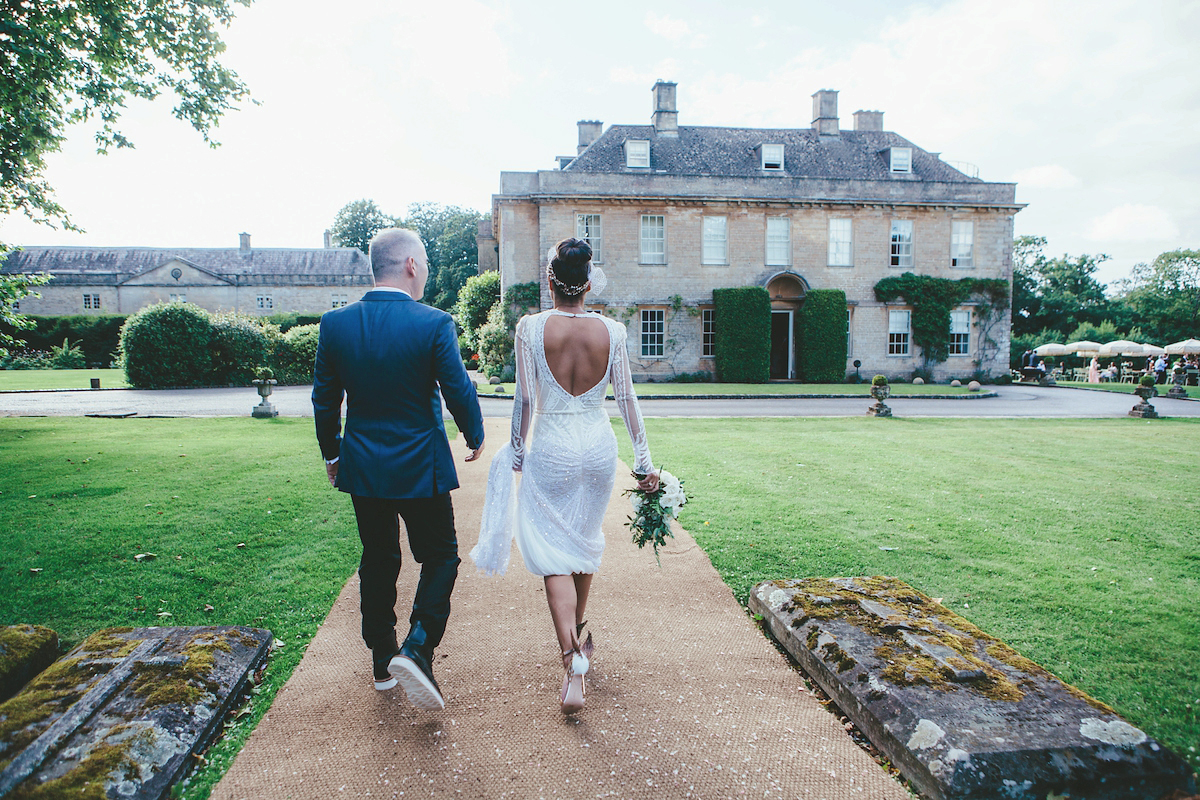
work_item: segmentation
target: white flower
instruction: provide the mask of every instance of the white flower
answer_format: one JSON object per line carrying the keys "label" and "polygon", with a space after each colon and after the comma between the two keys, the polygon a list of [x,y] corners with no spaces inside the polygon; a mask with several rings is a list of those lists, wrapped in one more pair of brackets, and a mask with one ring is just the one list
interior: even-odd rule
{"label": "white flower", "polygon": [[635,492],[630,495],[631,503],[635,512],[640,511],[645,501],[639,493]]}
{"label": "white flower", "polygon": [[665,470],[661,470],[659,474],[660,483],[668,494],[673,491],[681,489],[681,483],[679,479],[671,473]]}
{"label": "white flower", "polygon": [[667,487],[659,500],[660,505],[665,509],[671,508],[676,510],[675,513],[686,503],[686,496],[681,486],[677,482],[674,487]]}

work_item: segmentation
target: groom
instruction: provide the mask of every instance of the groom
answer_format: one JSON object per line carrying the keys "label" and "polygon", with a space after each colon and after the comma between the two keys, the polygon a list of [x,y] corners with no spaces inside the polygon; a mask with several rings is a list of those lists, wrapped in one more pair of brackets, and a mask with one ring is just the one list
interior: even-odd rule
{"label": "groom", "polygon": [[[325,313],[321,319],[312,393],[317,437],[331,484],[351,495],[363,550],[359,569],[363,640],[372,651],[375,689],[388,690],[400,682],[413,705],[430,710],[445,707],[432,671],[433,652],[443,636],[450,611],[450,599],[459,563],[450,491],[459,486],[442,419],[442,396],[471,451],[466,461],[480,457],[484,433],[478,398],[461,360],[454,323],[447,313],[420,303],[429,271],[425,247],[415,232],[394,227],[380,232],[370,242],[369,255],[375,286],[361,301]],[[413,558],[422,565],[407,637],[398,646],[395,630],[396,583],[401,563],[398,516],[403,518]],[[341,435],[341,409],[344,395],[347,404],[345,434]]]}

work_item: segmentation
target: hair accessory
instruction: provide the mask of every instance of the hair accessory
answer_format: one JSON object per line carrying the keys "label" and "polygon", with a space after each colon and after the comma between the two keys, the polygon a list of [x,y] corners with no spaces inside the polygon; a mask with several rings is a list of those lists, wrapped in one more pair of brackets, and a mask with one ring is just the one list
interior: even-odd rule
{"label": "hair accessory", "polygon": [[549,277],[552,282],[559,290],[563,294],[569,297],[577,296],[587,290],[589,282],[576,286],[568,286],[558,279],[551,265],[547,271]]}
{"label": "hair accessory", "polygon": [[606,275],[602,268],[596,265],[592,262],[589,262],[588,279],[591,285],[591,290],[593,294],[598,294],[603,291],[607,283]]}

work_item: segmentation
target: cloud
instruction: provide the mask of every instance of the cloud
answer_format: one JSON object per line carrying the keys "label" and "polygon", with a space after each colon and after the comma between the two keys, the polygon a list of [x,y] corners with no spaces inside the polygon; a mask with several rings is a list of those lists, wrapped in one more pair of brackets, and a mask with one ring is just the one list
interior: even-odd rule
{"label": "cloud", "polygon": [[1102,241],[1145,241],[1159,239],[1170,239],[1179,236],[1179,230],[1170,213],[1160,207],[1140,204],[1124,204],[1092,220],[1088,228],[1089,235],[1094,239]]}
{"label": "cloud", "polygon": [[610,69],[609,78],[613,83],[634,85],[647,87],[652,85],[658,80],[674,80],[680,68],[677,59],[668,58],[660,61],[654,66],[647,70],[640,70],[630,66],[614,67]]}
{"label": "cloud", "polygon": [[1060,165],[1054,164],[1049,164],[1022,169],[1014,174],[1010,180],[1018,184],[1023,188],[1056,189],[1062,189],[1071,188],[1079,184],[1079,179],[1068,170]]}
{"label": "cloud", "polygon": [[644,20],[645,25],[654,33],[677,43],[691,34],[690,27],[686,21],[665,16],[659,16],[649,11]]}

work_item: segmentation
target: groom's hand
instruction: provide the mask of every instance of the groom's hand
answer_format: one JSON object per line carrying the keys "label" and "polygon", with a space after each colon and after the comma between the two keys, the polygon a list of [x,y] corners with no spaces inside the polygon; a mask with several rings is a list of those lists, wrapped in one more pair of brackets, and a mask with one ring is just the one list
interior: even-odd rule
{"label": "groom's hand", "polygon": [[327,475],[330,482],[331,486],[336,486],[336,479],[338,472],[338,467],[340,462],[335,462],[331,464],[326,464]]}
{"label": "groom's hand", "polygon": [[470,462],[476,460],[480,457],[482,453],[484,448],[482,443],[478,448],[476,448],[469,454],[465,458],[465,462]]}

